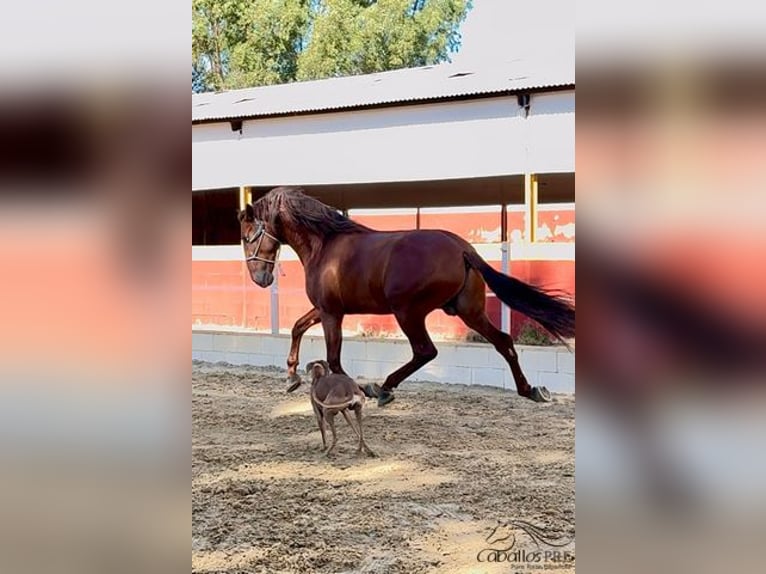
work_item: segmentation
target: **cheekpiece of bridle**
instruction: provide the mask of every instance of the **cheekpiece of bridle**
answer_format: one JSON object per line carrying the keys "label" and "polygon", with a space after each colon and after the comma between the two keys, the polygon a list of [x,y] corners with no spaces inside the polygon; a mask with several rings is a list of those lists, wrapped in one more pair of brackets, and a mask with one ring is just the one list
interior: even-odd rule
{"label": "cheekpiece of bridle", "polygon": [[[281,246],[281,244],[277,238],[267,232],[265,228],[265,224],[257,220],[255,229],[251,236],[244,238],[245,243],[250,244],[248,245],[256,244],[253,255],[246,257],[245,261],[260,261],[274,265],[276,264]],[[264,237],[268,237],[277,243],[277,249],[273,260],[262,257],[258,255]]]}

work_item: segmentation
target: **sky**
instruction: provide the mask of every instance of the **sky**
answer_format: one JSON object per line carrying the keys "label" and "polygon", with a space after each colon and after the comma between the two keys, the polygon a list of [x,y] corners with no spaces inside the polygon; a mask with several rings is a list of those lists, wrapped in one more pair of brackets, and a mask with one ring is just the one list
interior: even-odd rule
{"label": "sky", "polygon": [[461,28],[462,38],[462,49],[451,57],[454,63],[488,63],[519,58],[531,60],[539,58],[569,58],[574,62],[575,28],[575,0],[535,0],[531,1],[509,0],[473,0],[473,6]]}

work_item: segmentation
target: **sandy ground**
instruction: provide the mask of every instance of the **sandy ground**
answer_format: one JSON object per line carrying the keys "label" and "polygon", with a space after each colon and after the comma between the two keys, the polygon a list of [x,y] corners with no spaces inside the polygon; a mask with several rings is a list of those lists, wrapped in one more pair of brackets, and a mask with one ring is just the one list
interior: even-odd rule
{"label": "sandy ground", "polygon": [[[397,391],[397,400],[380,410],[374,401],[366,402],[364,423],[365,437],[378,458],[356,457],[356,438],[341,417],[336,418],[339,437],[337,455],[330,460],[320,451],[321,439],[309,401],[307,384],[288,396],[283,370],[193,363],[193,500],[192,567],[194,572],[333,573],[457,573],[553,571],[574,572],[573,562],[561,562],[564,550],[574,555],[574,397],[555,395],[552,404],[536,404],[509,392],[486,387],[404,382]],[[508,523],[520,520],[539,526],[556,548]]]}

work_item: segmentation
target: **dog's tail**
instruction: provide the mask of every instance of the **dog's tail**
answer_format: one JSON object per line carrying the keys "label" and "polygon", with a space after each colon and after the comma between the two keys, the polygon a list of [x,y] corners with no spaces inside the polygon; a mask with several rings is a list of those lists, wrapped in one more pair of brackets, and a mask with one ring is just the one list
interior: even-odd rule
{"label": "dog's tail", "polygon": [[312,390],[311,398],[314,402],[320,406],[325,409],[334,409],[341,410],[352,407],[358,404],[363,405],[365,401],[364,395],[356,394],[350,399],[341,403],[335,404],[331,404],[325,403],[319,400],[316,396],[315,392]]}

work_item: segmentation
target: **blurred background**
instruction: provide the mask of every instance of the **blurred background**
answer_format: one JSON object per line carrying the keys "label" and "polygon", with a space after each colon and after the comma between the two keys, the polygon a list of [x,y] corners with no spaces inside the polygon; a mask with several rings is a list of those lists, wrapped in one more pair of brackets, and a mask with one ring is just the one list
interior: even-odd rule
{"label": "blurred background", "polygon": [[113,3],[78,0],[64,3],[45,0],[4,6],[0,53],[0,366],[0,572],[165,572],[188,567],[190,520],[189,467],[190,463],[188,273],[190,152],[188,122],[189,5],[186,1]]}
{"label": "blurred background", "polygon": [[577,450],[578,567],[585,571],[685,572],[748,571],[758,570],[766,528],[766,405],[763,386],[766,370],[766,302],[764,298],[766,249],[766,77],[764,37],[756,22],[763,22],[743,4],[651,3],[632,6],[579,2],[577,18],[577,204],[581,224],[578,257],[579,316]]}

